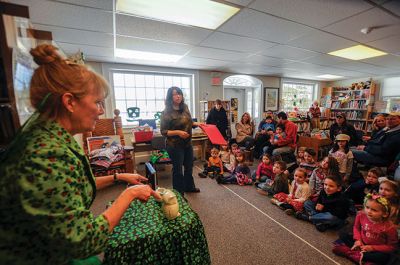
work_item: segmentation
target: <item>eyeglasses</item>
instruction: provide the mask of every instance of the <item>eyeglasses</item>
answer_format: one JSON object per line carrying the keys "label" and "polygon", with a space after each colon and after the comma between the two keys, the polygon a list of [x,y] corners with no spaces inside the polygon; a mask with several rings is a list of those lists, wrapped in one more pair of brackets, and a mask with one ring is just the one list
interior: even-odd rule
{"label": "eyeglasses", "polygon": [[98,110],[104,110],[105,108],[105,103],[103,99],[102,101],[100,101],[96,102],[96,107],[97,105]]}

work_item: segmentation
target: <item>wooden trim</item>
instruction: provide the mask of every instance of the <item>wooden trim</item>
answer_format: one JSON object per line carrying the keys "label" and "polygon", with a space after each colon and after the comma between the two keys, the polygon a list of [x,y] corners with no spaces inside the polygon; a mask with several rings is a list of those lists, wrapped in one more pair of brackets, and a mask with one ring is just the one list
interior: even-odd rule
{"label": "wooden trim", "polygon": [[27,35],[35,39],[42,40],[46,40],[53,41],[52,32],[48,31],[39,30],[31,28],[27,28],[26,31],[27,31]]}
{"label": "wooden trim", "polygon": [[0,2],[0,14],[8,15],[13,16],[28,18],[30,18],[29,13],[29,8],[26,6],[9,3],[4,2]]}

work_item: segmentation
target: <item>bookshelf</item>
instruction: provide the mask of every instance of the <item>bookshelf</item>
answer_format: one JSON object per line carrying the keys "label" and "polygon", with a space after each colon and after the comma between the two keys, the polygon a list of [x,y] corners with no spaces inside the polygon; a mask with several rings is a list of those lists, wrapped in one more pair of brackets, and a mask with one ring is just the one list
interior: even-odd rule
{"label": "bookshelf", "polygon": [[[364,131],[366,133],[370,127],[371,115],[375,99],[376,89],[376,84],[371,80],[363,82],[354,83],[349,87],[333,87],[325,88],[322,92],[321,102],[324,101],[324,107],[326,108],[325,115],[333,120],[338,112],[342,113],[346,117],[347,121],[353,125],[355,129]],[[323,101],[322,98],[326,99]]]}

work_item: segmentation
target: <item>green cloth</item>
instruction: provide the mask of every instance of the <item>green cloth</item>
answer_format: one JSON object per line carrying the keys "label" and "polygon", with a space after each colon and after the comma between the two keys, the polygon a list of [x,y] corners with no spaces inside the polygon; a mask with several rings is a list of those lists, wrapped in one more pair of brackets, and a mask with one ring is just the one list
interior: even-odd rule
{"label": "green cloth", "polygon": [[175,219],[170,221],[166,219],[162,211],[160,203],[151,198],[146,204],[139,201],[134,201],[124,215],[119,224],[114,229],[113,233],[110,237],[105,251],[104,262],[105,265],[158,264],[174,265],[185,264],[189,265],[202,264],[211,264],[208,248],[203,226],[198,216],[190,207],[184,199],[180,196],[178,192],[174,191],[177,197],[179,203],[181,216]]}
{"label": "green cloth", "polygon": [[97,256],[93,256],[86,259],[79,260],[75,260],[71,261],[69,265],[101,265],[102,263],[98,257]]}
{"label": "green cloth", "polygon": [[101,215],[95,218],[89,209],[94,199],[96,190],[95,181],[91,171],[89,163],[82,149],[70,134],[56,122],[45,122],[37,119],[32,121],[18,137],[18,142],[14,143],[0,162],[0,264],[66,264],[72,259],[77,259],[95,255],[103,251],[109,234],[108,221]]}

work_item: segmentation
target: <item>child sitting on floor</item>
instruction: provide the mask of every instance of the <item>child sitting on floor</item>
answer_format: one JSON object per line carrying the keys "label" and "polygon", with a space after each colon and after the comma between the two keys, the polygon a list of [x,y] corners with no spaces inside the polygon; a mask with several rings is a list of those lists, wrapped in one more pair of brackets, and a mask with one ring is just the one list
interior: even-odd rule
{"label": "child sitting on floor", "polygon": [[283,161],[276,161],[273,166],[273,172],[275,176],[274,180],[269,182],[259,183],[257,186],[257,192],[263,195],[270,196],[274,195],[281,192],[286,193],[290,192],[289,191],[288,184],[288,176],[284,172],[286,169],[286,163]]}
{"label": "child sitting on floor", "polygon": [[235,167],[233,171],[230,176],[225,177],[222,175],[218,175],[216,178],[217,183],[220,184],[237,184],[242,185],[251,184],[252,182],[250,176],[250,169],[245,162],[245,158],[244,153],[242,150],[235,155],[236,162],[235,160]]}
{"label": "child sitting on floor", "polygon": [[235,157],[229,149],[227,145],[222,145],[221,148],[220,155],[223,165],[223,167],[224,171],[231,172],[234,170]]}
{"label": "child sitting on floor", "polygon": [[390,208],[389,207],[389,203],[387,199],[377,194],[367,194],[365,198],[363,211],[358,212],[353,229],[353,238],[349,235],[342,235],[339,240],[335,241],[332,251],[337,255],[345,257],[358,264],[364,264],[364,262],[369,262],[369,264],[386,264],[390,258],[390,254],[396,250],[398,241],[398,237],[395,225],[388,220]]}
{"label": "child sitting on floor", "polygon": [[355,205],[358,205],[363,204],[364,198],[366,194],[371,193],[378,193],[379,187],[379,183],[378,179],[383,176],[383,173],[381,169],[377,167],[375,167],[370,169],[365,177],[354,182],[346,189],[345,193],[348,197],[350,199],[354,202]]}
{"label": "child sitting on floor", "polygon": [[303,209],[303,205],[310,195],[310,190],[308,185],[305,180],[306,180],[307,176],[305,169],[301,168],[297,168],[294,173],[294,179],[291,186],[289,195],[282,192],[275,194],[271,200],[271,203],[278,205],[281,209],[285,210],[285,214],[291,215],[295,212],[301,212]]}
{"label": "child sitting on floor", "polygon": [[314,201],[314,203],[317,199],[320,193],[324,188],[324,181],[326,177],[330,175],[339,176],[339,170],[338,163],[336,159],[332,157],[325,157],[320,163],[318,167],[314,169],[309,180],[309,184],[311,192],[310,200]]}
{"label": "child sitting on floor", "polygon": [[344,224],[347,217],[348,209],[348,200],[341,191],[342,187],[342,179],[340,176],[330,175],[325,178],[324,183],[324,189],[320,193],[316,201],[307,200],[304,204],[305,212],[296,212],[296,218],[303,220],[310,221],[313,223],[318,231],[323,232],[329,229],[327,228],[340,226]]}
{"label": "child sitting on floor", "polygon": [[353,153],[349,150],[349,146],[350,136],[349,136],[345,134],[338,134],[335,139],[335,143],[332,149],[329,151],[329,155],[333,157],[338,161],[339,165],[339,170],[346,186],[348,182],[352,169],[353,163]]}
{"label": "child sitting on floor", "polygon": [[290,174],[293,173],[296,168],[298,168],[301,163],[304,162],[304,153],[307,148],[305,147],[299,147],[297,148],[296,157],[296,163],[293,164],[287,168],[287,169]]}
{"label": "child sitting on floor", "polygon": [[256,171],[255,172],[253,177],[252,175],[253,182],[254,180],[256,184],[260,182],[274,181],[273,165],[271,157],[269,154],[263,154],[262,156],[262,160],[259,164]]}
{"label": "child sitting on floor", "polygon": [[300,167],[305,169],[307,173],[307,182],[310,177],[313,171],[318,165],[319,164],[315,162],[313,156],[317,155],[316,154],[314,150],[310,148],[307,148],[304,153],[304,162],[301,162],[299,166]]}
{"label": "child sitting on floor", "polygon": [[224,173],[223,170],[223,166],[221,158],[219,156],[219,150],[215,147],[214,146],[211,150],[211,156],[209,157],[208,164],[206,164],[205,163],[203,172],[199,173],[200,178],[205,178],[208,176],[212,178],[214,178],[218,175],[222,175]]}
{"label": "child sitting on floor", "polygon": [[388,178],[382,178],[384,179],[380,181],[379,190],[379,195],[387,199],[390,205],[390,211],[389,220],[393,222],[398,228],[399,230],[398,224],[399,226],[399,205],[400,201],[399,194],[399,183],[395,181],[387,179]]}

